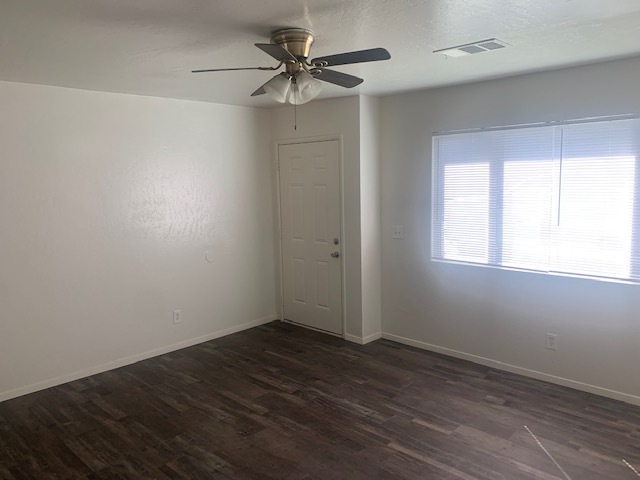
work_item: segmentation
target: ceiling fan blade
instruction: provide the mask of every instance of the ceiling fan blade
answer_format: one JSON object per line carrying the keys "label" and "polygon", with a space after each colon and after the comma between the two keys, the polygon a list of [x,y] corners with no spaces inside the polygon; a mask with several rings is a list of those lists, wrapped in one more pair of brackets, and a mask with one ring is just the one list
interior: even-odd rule
{"label": "ceiling fan blade", "polygon": [[360,84],[364,81],[363,79],[358,77],[340,72],[327,69],[323,68],[319,74],[314,75],[314,78],[327,82],[341,86],[347,88],[352,88]]}
{"label": "ceiling fan blade", "polygon": [[260,87],[250,95],[253,96],[251,97],[266,94],[266,92],[264,89],[264,85]]}
{"label": "ceiling fan blade", "polygon": [[370,49],[343,53],[316,58],[311,61],[311,64],[315,65],[320,64],[328,66],[334,66],[359,63],[370,62],[390,59],[391,57],[388,51],[383,48],[373,48],[375,49]]}
{"label": "ceiling fan blade", "polygon": [[281,46],[277,44],[267,44],[257,43],[254,45],[277,60],[281,62],[297,62],[296,57],[291,54],[291,53]]}
{"label": "ceiling fan blade", "polygon": [[243,67],[241,68],[226,68],[212,69],[194,70],[193,69],[191,73],[202,73],[211,72],[230,71],[251,70],[260,70],[269,69],[271,68],[261,67]]}

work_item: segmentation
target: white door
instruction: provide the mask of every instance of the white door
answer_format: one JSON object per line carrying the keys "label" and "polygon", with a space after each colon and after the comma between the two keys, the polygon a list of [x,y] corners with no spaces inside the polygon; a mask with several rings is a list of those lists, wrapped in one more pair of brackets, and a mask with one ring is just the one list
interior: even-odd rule
{"label": "white door", "polygon": [[342,246],[340,212],[339,142],[335,140],[279,146],[280,191],[283,265],[283,286],[284,318],[290,321],[337,334],[342,334],[342,289],[341,260]]}

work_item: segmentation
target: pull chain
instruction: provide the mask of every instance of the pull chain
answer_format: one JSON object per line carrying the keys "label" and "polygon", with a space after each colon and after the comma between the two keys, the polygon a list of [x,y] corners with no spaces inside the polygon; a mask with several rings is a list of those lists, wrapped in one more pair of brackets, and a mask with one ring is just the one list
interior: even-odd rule
{"label": "pull chain", "polygon": [[293,86],[294,93],[293,97],[294,101],[293,103],[294,107],[294,130],[298,131],[297,130],[297,97],[295,94],[297,90],[297,83],[293,83],[292,88]]}

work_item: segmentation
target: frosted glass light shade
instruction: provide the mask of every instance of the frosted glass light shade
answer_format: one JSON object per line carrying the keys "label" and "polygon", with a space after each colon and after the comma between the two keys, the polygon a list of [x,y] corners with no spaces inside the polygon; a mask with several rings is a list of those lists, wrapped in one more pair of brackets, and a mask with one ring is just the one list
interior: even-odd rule
{"label": "frosted glass light shade", "polygon": [[274,99],[280,103],[286,103],[288,95],[291,87],[291,83],[287,75],[283,72],[275,76],[265,84],[263,87],[266,93]]}
{"label": "frosted glass light shade", "polygon": [[293,86],[291,94],[289,98],[289,103],[297,105],[305,104],[321,93],[322,89],[322,83],[314,78],[313,76],[305,71],[302,71],[297,74],[296,82]]}

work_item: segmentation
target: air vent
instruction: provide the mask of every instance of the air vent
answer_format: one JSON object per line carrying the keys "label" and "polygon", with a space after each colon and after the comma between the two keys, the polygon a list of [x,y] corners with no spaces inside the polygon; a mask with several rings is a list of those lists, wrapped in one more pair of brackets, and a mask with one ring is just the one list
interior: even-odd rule
{"label": "air vent", "polygon": [[508,46],[508,44],[500,40],[493,38],[462,45],[436,50],[433,53],[443,54],[449,57],[458,57],[490,51],[504,48]]}

